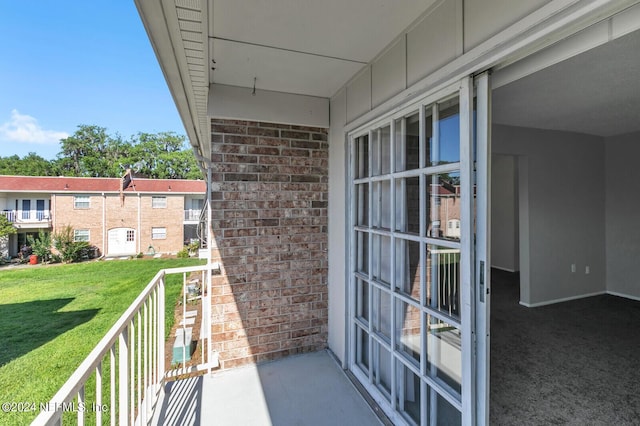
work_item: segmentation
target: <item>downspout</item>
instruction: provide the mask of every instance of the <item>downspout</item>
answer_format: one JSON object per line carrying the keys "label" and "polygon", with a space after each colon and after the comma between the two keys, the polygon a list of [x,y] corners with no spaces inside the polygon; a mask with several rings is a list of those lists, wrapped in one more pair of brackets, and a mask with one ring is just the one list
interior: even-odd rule
{"label": "downspout", "polygon": [[137,221],[138,219],[137,228],[137,252],[136,254],[141,252],[141,195],[139,191],[138,193],[138,204]]}
{"label": "downspout", "polygon": [[101,253],[102,255],[101,257],[105,256],[106,252],[106,195],[103,191],[102,196],[103,205],[102,218],[102,249]]}

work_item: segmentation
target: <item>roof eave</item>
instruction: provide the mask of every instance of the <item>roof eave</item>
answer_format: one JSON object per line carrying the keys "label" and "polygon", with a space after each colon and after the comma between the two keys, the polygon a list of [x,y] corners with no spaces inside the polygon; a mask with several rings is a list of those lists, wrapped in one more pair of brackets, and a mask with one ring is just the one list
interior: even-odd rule
{"label": "roof eave", "polygon": [[[187,64],[187,58],[178,18],[176,2],[161,0],[134,0],[140,16],[173,99],[183,123],[188,137],[201,169],[205,174],[205,166],[200,159],[211,159],[211,148],[208,142],[210,132],[206,117],[207,106],[205,100],[203,105],[201,98],[197,103],[189,68],[193,69],[194,64]],[[202,72],[208,75],[208,19],[207,0],[201,2],[203,56]],[[208,94],[208,81],[206,90]]]}

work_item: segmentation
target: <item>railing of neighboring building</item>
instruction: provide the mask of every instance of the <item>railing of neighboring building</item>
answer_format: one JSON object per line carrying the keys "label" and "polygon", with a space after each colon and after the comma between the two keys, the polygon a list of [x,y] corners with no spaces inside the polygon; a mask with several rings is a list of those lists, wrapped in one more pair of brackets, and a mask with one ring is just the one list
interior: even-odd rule
{"label": "railing of neighboring building", "polygon": [[451,315],[459,316],[460,310],[460,250],[456,249],[438,249],[434,250],[430,250],[431,276],[431,288],[428,290],[429,294],[436,296],[432,299],[433,306],[440,311],[447,312]]}
{"label": "railing of neighboring building", "polygon": [[197,221],[200,219],[201,211],[203,210],[197,209],[187,209],[185,210],[184,211],[184,220],[187,221]]}
{"label": "railing of neighboring building", "polygon": [[10,223],[30,222],[47,222],[51,221],[51,212],[46,210],[6,210],[0,212],[0,214],[6,217]]}
{"label": "railing of neighboring building", "polygon": [[[210,316],[206,307],[210,302],[210,285],[203,285],[210,282],[210,265],[160,270],[147,286],[50,401],[40,408],[40,413],[31,425],[60,425],[72,411],[78,425],[84,424],[87,420],[99,425],[108,423],[106,417],[110,417],[110,424],[150,424],[168,378],[201,371],[209,371],[218,362],[211,349],[210,333],[205,333],[207,342],[200,341],[202,362],[194,367],[168,370],[165,364],[165,277],[170,274],[183,274],[183,310],[187,303],[188,284],[190,273],[201,272],[203,286],[201,306],[203,330],[211,330]],[[88,392],[92,394],[89,401]]]}

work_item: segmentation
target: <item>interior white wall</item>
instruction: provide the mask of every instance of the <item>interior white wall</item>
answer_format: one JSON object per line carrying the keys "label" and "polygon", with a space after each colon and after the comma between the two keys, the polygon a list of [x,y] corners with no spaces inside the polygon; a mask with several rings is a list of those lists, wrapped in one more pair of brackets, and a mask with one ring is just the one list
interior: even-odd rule
{"label": "interior white wall", "polygon": [[517,180],[516,156],[493,154],[491,162],[491,262],[493,267],[512,272],[519,270],[518,213]]}
{"label": "interior white wall", "polygon": [[605,139],[605,146],[606,180],[606,195],[605,199],[606,213],[606,273],[607,289],[609,293],[640,299],[640,235],[640,228],[637,224],[640,207],[640,199],[637,195],[640,191],[640,170],[636,161],[640,156],[640,132]]}
{"label": "interior white wall", "polygon": [[[493,153],[513,155],[526,157],[528,175],[526,192],[528,207],[528,223],[519,225],[528,227],[529,236],[527,241],[523,241],[524,235],[520,235],[521,243],[528,246],[529,256],[528,271],[521,271],[521,275],[528,272],[528,292],[521,292],[521,304],[533,306],[599,293],[606,292],[605,231],[605,208],[604,143],[602,138],[583,134],[493,125]],[[576,272],[571,271],[571,264],[576,264]],[[591,271],[586,273],[587,265]]]}

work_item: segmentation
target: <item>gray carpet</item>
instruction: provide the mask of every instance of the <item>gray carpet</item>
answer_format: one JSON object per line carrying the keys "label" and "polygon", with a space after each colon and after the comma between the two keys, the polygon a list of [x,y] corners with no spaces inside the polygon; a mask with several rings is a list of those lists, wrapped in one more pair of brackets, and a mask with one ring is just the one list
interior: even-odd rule
{"label": "gray carpet", "polygon": [[593,297],[537,308],[527,308],[519,305],[519,287],[517,275],[493,269],[491,324],[491,402],[490,413],[492,425],[640,425],[640,302],[607,295]]}

